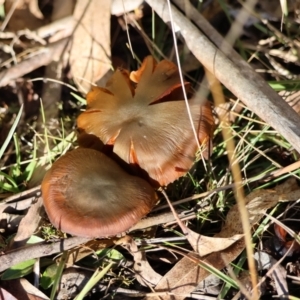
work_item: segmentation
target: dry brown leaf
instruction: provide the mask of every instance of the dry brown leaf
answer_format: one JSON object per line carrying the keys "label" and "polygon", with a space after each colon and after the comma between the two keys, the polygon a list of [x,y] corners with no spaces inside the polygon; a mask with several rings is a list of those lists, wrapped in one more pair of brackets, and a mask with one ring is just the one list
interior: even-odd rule
{"label": "dry brown leaf", "polygon": [[26,242],[33,234],[36,230],[38,227],[41,217],[40,213],[42,206],[42,199],[43,198],[39,197],[36,202],[32,204],[24,218],[21,220],[16,236],[14,237],[14,241],[12,245],[12,248],[23,246]]}
{"label": "dry brown leaf", "polygon": [[78,23],[73,36],[71,53],[70,54],[70,63],[73,76],[75,81],[84,92],[87,92],[90,88],[92,83],[101,78],[110,68],[111,63],[110,58],[110,11],[111,1],[107,0],[93,0],[89,1],[83,0],[78,0],[74,12],[74,20]]}
{"label": "dry brown leaf", "polygon": [[[199,283],[205,279],[211,273],[200,267],[201,263],[212,266],[219,270],[223,268],[244,250],[244,241],[239,239],[243,236],[242,234],[223,239],[207,237],[196,233],[186,227],[180,219],[167,196],[165,195],[166,199],[169,204],[174,216],[189,242],[195,251],[202,256],[208,255],[201,261],[200,257],[185,256],[166,274],[158,284],[155,289],[156,292],[167,292],[171,295],[165,295],[163,299],[168,299],[177,300],[184,299],[189,296],[192,291],[197,287]],[[149,295],[145,299],[151,298]]]}
{"label": "dry brown leaf", "polygon": [[[169,296],[165,296],[164,300],[170,299],[174,300],[174,299],[178,300],[186,297],[175,296],[181,294],[188,294],[196,288],[198,284],[198,278],[201,272],[200,266],[192,259],[188,257],[183,257],[169,272],[164,275],[155,288],[155,292],[170,292],[176,295]],[[144,299],[152,299],[152,297],[148,296]]]}
{"label": "dry brown leaf", "polygon": [[202,257],[214,252],[218,252],[223,250],[229,247],[237,241],[243,237],[243,234],[238,234],[230,236],[225,238],[221,237],[210,237],[199,234],[193,231],[188,228],[186,228],[186,229],[188,233],[186,237],[190,244],[193,248],[195,252],[196,252]]}
{"label": "dry brown leaf", "polygon": [[162,276],[153,270],[148,261],[147,260],[146,256],[144,251],[139,250],[134,240],[130,236],[126,236],[115,243],[121,245],[130,252],[134,259],[135,264],[134,265],[134,270],[136,273],[136,277],[140,284],[144,286],[155,286],[161,280]]}
{"label": "dry brown leaf", "polygon": [[[228,248],[227,248],[221,252],[216,252],[212,253],[207,256],[202,260],[188,256],[183,257],[167,274],[163,277],[155,288],[155,292],[168,292],[172,293],[172,296],[165,296],[163,300],[179,300],[188,297],[197,286],[202,281],[211,274],[211,273],[199,265],[202,263],[210,265],[219,270],[223,269],[226,266],[233,260],[243,251],[244,247],[244,240],[240,240]],[[144,299],[153,299],[150,297],[145,297]],[[186,296],[179,296],[184,295]]]}

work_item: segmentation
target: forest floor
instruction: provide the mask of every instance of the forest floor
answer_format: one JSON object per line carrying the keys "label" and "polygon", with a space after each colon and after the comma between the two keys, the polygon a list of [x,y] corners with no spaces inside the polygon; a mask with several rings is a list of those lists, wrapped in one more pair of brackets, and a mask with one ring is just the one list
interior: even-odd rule
{"label": "forest floor", "polygon": [[[300,204],[299,172],[300,125],[300,91],[300,1],[206,0],[165,1],[91,0],[0,0],[0,250],[0,299],[262,299],[300,299]],[[211,105],[214,121],[208,159],[204,159],[199,150],[192,168],[183,176],[157,191],[158,201],[152,211],[127,232],[112,238],[99,238],[77,237],[59,230],[52,225],[44,209],[40,186],[46,172],[58,158],[78,147],[76,118],[86,109],[86,95],[92,85],[104,86],[118,68],[133,71],[138,69],[145,58],[150,55],[158,62],[165,59],[173,62],[196,95],[205,96]],[[225,40],[236,52],[222,48]],[[156,87],[150,85],[144,97]],[[165,15],[158,7],[164,5]]]}

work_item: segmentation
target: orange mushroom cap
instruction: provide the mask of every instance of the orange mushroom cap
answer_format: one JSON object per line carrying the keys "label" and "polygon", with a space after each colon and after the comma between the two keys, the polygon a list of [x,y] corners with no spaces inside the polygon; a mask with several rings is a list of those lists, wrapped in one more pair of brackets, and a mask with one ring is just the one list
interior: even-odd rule
{"label": "orange mushroom cap", "polygon": [[[141,168],[149,177],[152,183],[164,186],[183,175],[192,167],[198,147],[198,142],[204,145],[208,143],[212,134],[213,118],[209,103],[199,104],[199,99],[193,98],[188,101],[194,126],[198,136],[198,141],[195,138],[187,111],[177,66],[171,62],[164,60],[157,64],[150,55],[144,61],[140,69],[130,74],[126,71],[118,69],[107,83],[106,88],[93,87],[87,96],[87,110],[78,116],[77,123],[79,130],[88,135],[93,135],[97,137],[106,145],[113,145],[113,152],[129,165]],[[185,88],[189,91],[189,84],[185,82]],[[137,83],[135,88],[133,82]]]}
{"label": "orange mushroom cap", "polygon": [[157,200],[155,192],[151,186],[145,180],[128,174],[115,162],[101,152],[91,149],[78,148],[66,154],[58,159],[44,177],[42,184],[42,195],[45,208],[49,218],[52,224],[63,231],[74,235],[88,237],[106,237],[116,235],[129,229],[151,210]]}

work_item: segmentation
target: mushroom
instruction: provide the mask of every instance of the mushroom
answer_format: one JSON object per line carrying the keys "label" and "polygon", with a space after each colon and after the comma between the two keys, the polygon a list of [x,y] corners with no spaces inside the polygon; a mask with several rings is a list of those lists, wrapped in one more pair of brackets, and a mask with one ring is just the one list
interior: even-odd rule
{"label": "mushroom", "polygon": [[151,210],[157,200],[154,189],[144,180],[138,177],[130,175],[126,172],[115,162],[104,154],[93,149],[77,148],[61,157],[55,162],[45,176],[42,183],[42,195],[45,209],[52,224],[57,228],[63,231],[74,235],[86,237],[107,237],[116,235],[129,229]]}
{"label": "mushroom", "polygon": [[[213,126],[213,118],[209,102],[202,104],[197,97],[193,97],[188,101],[194,127],[196,131],[198,140],[196,140],[187,111],[177,66],[166,60],[156,63],[153,58],[149,56],[144,61],[139,70],[130,74],[126,70],[118,69],[107,83],[105,88],[95,87],[87,94],[87,110],[78,116],[77,123],[79,130],[88,136],[95,136],[105,145],[113,145],[113,153],[134,170],[139,169],[145,174],[154,186],[165,186],[187,172],[192,167],[198,147],[198,143],[204,147],[209,144]],[[185,87],[189,94],[190,87],[189,83],[184,83]],[[204,158],[208,156],[208,146],[203,153]]]}

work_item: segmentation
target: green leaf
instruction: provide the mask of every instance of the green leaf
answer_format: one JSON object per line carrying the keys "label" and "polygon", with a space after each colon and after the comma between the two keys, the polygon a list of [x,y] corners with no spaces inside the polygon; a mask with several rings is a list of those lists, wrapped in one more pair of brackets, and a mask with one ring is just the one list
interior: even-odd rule
{"label": "green leaf", "polygon": [[5,18],[5,11],[4,4],[1,4],[0,7],[0,18],[3,19]]}
{"label": "green leaf", "polygon": [[114,249],[104,248],[106,249],[102,249],[96,252],[97,254],[100,258],[105,257],[112,260],[119,261],[123,259],[124,259],[124,257],[118,250]]}
{"label": "green leaf", "polygon": [[[16,185],[16,184],[10,176],[0,171],[0,189],[10,192],[14,193],[18,193],[19,192],[19,188]],[[7,182],[4,181],[5,179],[11,182],[11,184]]]}
{"label": "green leaf", "polygon": [[[18,264],[6,270],[1,277],[2,280],[8,280],[20,278],[25,276],[29,274],[33,271],[33,265],[35,264],[36,260],[37,259],[31,259],[26,261],[25,261]],[[27,244],[33,244],[38,243],[44,241],[43,239],[37,236],[33,235],[28,239]]]}
{"label": "green leaf", "polygon": [[80,265],[85,267],[92,268],[101,266],[103,264],[103,260],[104,258],[112,260],[115,262],[119,262],[119,261],[124,259],[124,256],[118,251],[114,249],[106,248],[104,249],[102,249],[95,252],[96,253],[98,257],[95,257],[95,255],[90,255],[86,257],[85,257],[78,262]]}
{"label": "green leaf", "polygon": [[32,235],[28,240],[26,244],[32,244],[39,243],[44,241],[45,240],[40,237],[35,235]]}
{"label": "green leaf", "polygon": [[296,80],[288,80],[274,81],[270,81],[268,82],[271,87],[276,91],[283,91],[281,90],[288,91],[295,91],[299,90],[300,84],[300,80],[298,79]]}
{"label": "green leaf", "polygon": [[25,261],[18,264],[6,270],[1,277],[2,280],[8,280],[20,278],[25,276],[29,274],[33,271],[33,267],[36,261],[36,259],[32,259]]}
{"label": "green leaf", "polygon": [[115,262],[111,262],[101,270],[99,269],[96,270],[85,286],[76,297],[75,300],[82,300],[95,285],[102,279],[113,266]]}
{"label": "green leaf", "polygon": [[82,97],[72,92],[71,91],[71,95],[77,100],[84,105],[86,105],[86,99],[85,99]]}
{"label": "green leaf", "polygon": [[37,152],[37,138],[38,137],[34,136],[33,141],[33,150],[31,154],[32,155],[32,159],[30,163],[27,165],[23,174],[24,174],[24,179],[22,179],[26,182],[29,182],[36,168],[37,164],[36,158]]}
{"label": "green leaf", "polygon": [[54,300],[55,299],[55,295],[58,289],[58,288],[61,278],[64,268],[65,268],[67,259],[69,255],[69,251],[64,251],[61,256],[59,264],[57,268],[57,271],[54,277],[54,280],[50,296],[50,300]]}
{"label": "green leaf", "polygon": [[47,289],[51,287],[53,284],[55,280],[58,270],[58,265],[56,264],[51,264],[51,265],[47,267],[42,276],[40,282],[40,284],[43,289]]}

